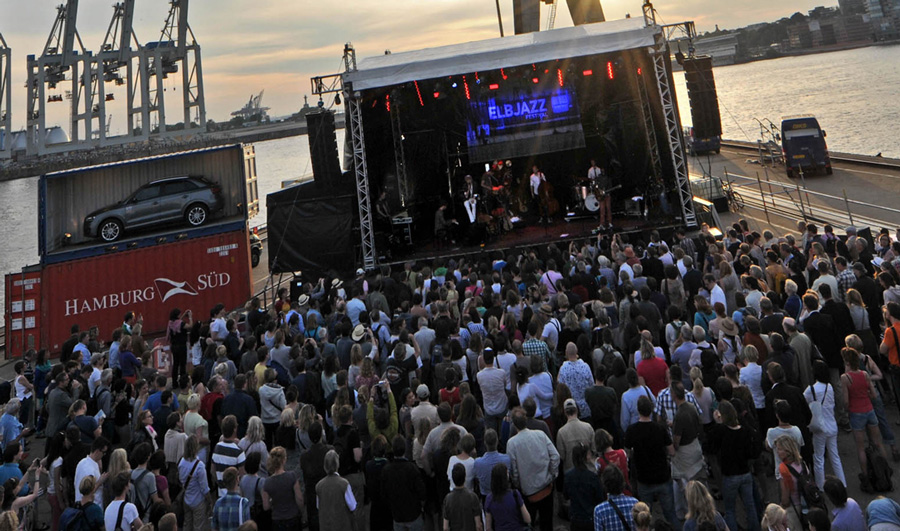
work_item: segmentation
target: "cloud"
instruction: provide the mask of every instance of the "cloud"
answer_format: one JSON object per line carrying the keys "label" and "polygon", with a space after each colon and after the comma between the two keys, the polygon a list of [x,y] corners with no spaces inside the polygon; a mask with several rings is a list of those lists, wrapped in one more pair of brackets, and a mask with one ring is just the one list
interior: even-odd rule
{"label": "cloud", "polygon": [[[336,0],[324,1],[264,0],[251,6],[244,0],[197,0],[191,3],[190,24],[202,51],[208,118],[224,120],[253,94],[266,89],[264,104],[272,108],[271,115],[295,113],[309,89],[309,76],[339,72],[344,43],[353,42],[360,59],[390,50],[394,52],[499,37],[495,4],[490,0],[396,0],[388,3],[369,0]],[[13,50],[13,119],[16,127],[24,126],[25,102],[25,55],[41,53],[56,14],[55,1],[0,0],[0,30]],[[737,27],[752,23],[776,19],[813,8],[820,0],[795,0],[787,8],[782,0],[660,0],[657,4],[661,23],[694,20],[700,31]],[[112,13],[111,2],[81,1],[77,27],[87,50],[99,50]],[[167,2],[136,2],[135,31],[142,42],[158,41],[168,7]],[[602,2],[608,20],[641,15],[640,0],[611,0]],[[500,0],[505,30],[512,33],[512,0]],[[559,0],[557,27],[572,25],[564,0]],[[54,109],[53,119],[62,124],[66,113]],[[543,6],[542,27],[546,20],[547,6]]]}

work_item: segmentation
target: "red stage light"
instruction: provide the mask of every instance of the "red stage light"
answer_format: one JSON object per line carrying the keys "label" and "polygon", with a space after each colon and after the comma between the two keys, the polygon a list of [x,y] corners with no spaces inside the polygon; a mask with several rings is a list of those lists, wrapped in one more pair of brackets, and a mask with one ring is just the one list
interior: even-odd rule
{"label": "red stage light", "polygon": [[389,113],[391,111],[390,94],[386,95],[385,102],[386,109]]}
{"label": "red stage light", "polygon": [[501,75],[503,80],[507,80],[508,78],[508,77],[505,73],[505,71],[502,67],[501,70]]}
{"label": "red stage light", "polygon": [[563,75],[561,69],[557,69],[557,74],[558,82],[560,87],[563,87],[564,85]]}
{"label": "red stage light", "polygon": [[531,79],[534,84],[538,84],[539,82],[539,78],[535,77]]}
{"label": "red stage light", "polygon": [[584,70],[583,73],[584,76],[591,76],[593,73],[593,71],[591,70]]}
{"label": "red stage light", "polygon": [[467,100],[470,100],[470,91],[469,86],[467,82],[466,76],[463,76],[464,87],[465,93]]}
{"label": "red stage light", "polygon": [[434,98],[436,99],[440,97],[440,92],[434,92],[433,95]]}
{"label": "red stage light", "polygon": [[642,75],[642,69],[639,67],[638,66],[637,73],[638,75]]}
{"label": "red stage light", "polygon": [[607,62],[607,71],[608,77],[610,80],[614,79],[614,75],[613,64],[612,62]]}
{"label": "red stage light", "polygon": [[476,70],[475,75],[476,82],[479,81],[480,81],[480,79],[477,71]]}
{"label": "red stage light", "polygon": [[495,90],[499,89],[499,84],[490,84],[489,87],[490,90]]}
{"label": "red stage light", "polygon": [[414,81],[414,83],[416,90],[419,102],[420,102],[420,106],[424,106],[424,102],[421,94],[419,86],[417,81]]}

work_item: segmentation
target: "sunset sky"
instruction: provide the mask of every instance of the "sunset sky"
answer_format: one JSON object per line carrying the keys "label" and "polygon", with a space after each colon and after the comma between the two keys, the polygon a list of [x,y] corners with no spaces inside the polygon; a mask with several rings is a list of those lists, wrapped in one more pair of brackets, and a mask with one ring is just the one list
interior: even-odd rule
{"label": "sunset sky", "polygon": [[[202,51],[208,119],[226,120],[254,94],[265,89],[264,105],[271,107],[271,116],[288,115],[300,109],[312,75],[338,72],[344,42],[353,42],[359,58],[381,54],[384,50],[401,51],[499,37],[494,0],[395,0],[387,3],[370,0],[263,0],[255,3],[244,0],[195,0],[191,4],[190,23]],[[55,6],[64,0],[0,0],[0,31],[13,51],[13,122],[15,130],[24,126],[25,102],[26,55],[41,53],[56,14]],[[832,5],[834,0],[668,0],[655,3],[663,23],[694,20],[701,32],[714,29],[717,23],[722,29],[778,19],[798,11],[805,13],[817,5]],[[112,14],[112,0],[80,0],[78,29],[87,50],[98,51]],[[142,43],[158,40],[169,5],[165,0],[138,0],[134,29]],[[622,19],[626,13],[641,16],[641,0],[606,0],[603,6],[607,19]],[[512,0],[500,0],[505,30],[512,33]],[[66,117],[60,104],[48,112],[48,125],[62,124]],[[571,26],[565,0],[561,0],[556,27]],[[125,118],[113,118],[112,131],[115,135]],[[117,100],[124,101],[124,89]],[[541,26],[546,18],[545,6]]]}

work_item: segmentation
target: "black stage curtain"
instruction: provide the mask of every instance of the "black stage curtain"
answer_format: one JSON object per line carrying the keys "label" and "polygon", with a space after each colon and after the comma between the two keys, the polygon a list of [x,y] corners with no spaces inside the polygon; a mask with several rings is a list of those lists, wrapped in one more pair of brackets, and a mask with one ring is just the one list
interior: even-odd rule
{"label": "black stage curtain", "polygon": [[312,181],[267,195],[267,210],[269,266],[271,273],[285,273],[301,271],[305,277],[314,279],[325,276],[350,276],[356,268],[355,245],[360,234],[352,229],[356,213],[356,194],[324,195]]}

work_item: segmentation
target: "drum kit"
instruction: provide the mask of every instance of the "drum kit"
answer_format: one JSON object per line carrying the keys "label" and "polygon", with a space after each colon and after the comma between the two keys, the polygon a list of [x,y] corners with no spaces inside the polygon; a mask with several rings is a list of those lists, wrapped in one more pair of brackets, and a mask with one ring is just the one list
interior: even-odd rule
{"label": "drum kit", "polygon": [[622,185],[617,185],[608,189],[601,188],[591,179],[585,178],[574,187],[574,195],[576,203],[576,207],[591,213],[595,213],[599,211],[601,204],[608,194],[622,187]]}

